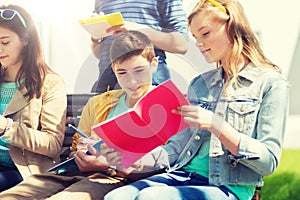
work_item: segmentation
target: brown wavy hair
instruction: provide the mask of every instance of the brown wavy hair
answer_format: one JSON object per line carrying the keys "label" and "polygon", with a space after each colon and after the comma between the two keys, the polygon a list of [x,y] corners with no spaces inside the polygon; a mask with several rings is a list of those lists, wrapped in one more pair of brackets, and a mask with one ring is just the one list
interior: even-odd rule
{"label": "brown wavy hair", "polygon": [[[41,96],[42,88],[45,77],[47,73],[52,71],[45,62],[43,55],[39,36],[34,22],[32,18],[28,12],[20,6],[14,5],[10,5],[6,6],[1,6],[0,9],[12,9],[18,11],[25,21],[26,25],[25,28],[18,17],[14,17],[14,18],[10,20],[6,20],[0,17],[0,26],[8,29],[14,32],[18,35],[20,39],[27,41],[27,45],[23,47],[22,52],[21,51],[23,61],[22,65],[19,70],[17,74],[15,82],[20,82],[21,79],[25,78],[24,82],[20,88],[23,86],[27,88],[27,92],[24,96],[30,99],[34,97],[38,98]],[[5,70],[1,65],[0,74],[0,84],[4,81]]]}
{"label": "brown wavy hair", "polygon": [[128,60],[134,56],[141,55],[148,60],[150,63],[155,56],[154,48],[151,41],[147,36],[142,33],[138,31],[131,30],[129,31],[123,32],[117,35],[114,39],[112,45],[110,49],[110,57],[112,62],[115,63],[122,63]]}

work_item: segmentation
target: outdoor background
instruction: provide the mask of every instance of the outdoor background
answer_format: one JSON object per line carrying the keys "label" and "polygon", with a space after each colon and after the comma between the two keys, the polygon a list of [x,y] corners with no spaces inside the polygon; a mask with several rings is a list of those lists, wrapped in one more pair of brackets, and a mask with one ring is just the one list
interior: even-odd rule
{"label": "outdoor background", "polygon": [[[90,47],[90,36],[78,23],[78,19],[90,17],[94,6],[94,0],[53,0],[49,1],[43,0],[0,0],[0,5],[11,3],[24,6],[31,13],[37,24],[42,41],[45,56],[48,63],[51,67],[64,78],[67,88],[67,93],[89,93],[92,85],[97,78],[98,72],[97,61],[91,52]],[[290,82],[290,105],[284,149],[298,149],[297,153],[293,154],[293,158],[299,160],[300,138],[300,102],[300,17],[299,13],[300,1],[298,0],[275,1],[273,0],[240,0],[245,9],[252,27],[255,31],[259,39],[263,49],[267,57],[283,69],[283,74]],[[214,67],[215,66],[206,64],[202,56],[196,48],[192,39],[191,39],[189,51],[184,55],[168,54],[168,64],[171,69],[172,78],[181,90],[185,92],[189,81],[195,76]],[[193,5],[198,1],[194,0],[183,0],[184,8],[188,15]]]}
{"label": "outdoor background", "polygon": [[[284,1],[272,0],[240,0],[248,16],[251,25],[258,37],[263,50],[268,58],[282,68],[283,74],[290,82],[290,106],[285,137],[283,155],[279,167],[274,174],[265,178],[265,185],[262,190],[262,199],[285,199],[300,199],[300,167],[300,125],[300,91],[300,16],[299,14],[300,0],[288,0]],[[90,17],[94,6],[94,0],[0,0],[0,5],[9,3],[21,5],[27,9],[32,15],[36,22],[41,38],[45,56],[47,61],[51,68],[61,75],[64,79],[66,84],[68,93],[89,93],[92,86],[96,80],[98,75],[97,61],[91,52],[90,47],[90,36],[78,23],[78,19],[82,19]],[[184,94],[185,93],[189,82],[193,77],[214,67],[214,65],[208,65],[195,47],[192,37],[188,51],[185,55],[167,54],[167,61],[171,71],[171,77]],[[183,0],[184,9],[188,15],[193,5],[198,1],[194,0]]]}

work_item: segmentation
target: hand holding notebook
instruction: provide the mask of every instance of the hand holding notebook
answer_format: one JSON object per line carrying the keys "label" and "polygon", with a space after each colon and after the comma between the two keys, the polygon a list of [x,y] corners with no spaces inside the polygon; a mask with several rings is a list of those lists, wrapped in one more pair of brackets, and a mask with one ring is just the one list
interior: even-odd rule
{"label": "hand holding notebook", "polygon": [[[59,174],[76,170],[79,170],[77,165],[75,162],[74,157],[60,163],[49,169],[48,168],[48,172],[55,171]],[[89,139],[89,137],[84,133],[79,130],[75,127],[73,125],[69,124],[68,126],[74,130],[85,139]],[[100,152],[100,146],[103,142],[104,141],[100,140],[96,142],[95,142],[93,146],[95,148]],[[90,155],[90,152],[88,151],[87,150],[86,154]]]}

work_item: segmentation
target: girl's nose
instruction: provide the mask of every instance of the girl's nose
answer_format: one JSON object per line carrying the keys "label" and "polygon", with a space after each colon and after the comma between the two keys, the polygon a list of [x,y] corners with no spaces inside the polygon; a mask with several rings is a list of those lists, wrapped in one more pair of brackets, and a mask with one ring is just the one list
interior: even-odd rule
{"label": "girl's nose", "polygon": [[196,45],[198,47],[203,46],[203,42],[199,40],[197,40]]}

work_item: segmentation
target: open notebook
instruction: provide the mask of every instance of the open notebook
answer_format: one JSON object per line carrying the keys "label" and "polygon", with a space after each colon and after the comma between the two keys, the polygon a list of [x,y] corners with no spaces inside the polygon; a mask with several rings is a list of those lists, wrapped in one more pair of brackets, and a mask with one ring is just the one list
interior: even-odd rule
{"label": "open notebook", "polygon": [[181,105],[188,105],[189,103],[185,96],[180,91],[171,80],[167,80],[146,94],[137,102],[133,108],[126,112],[92,127],[93,131],[109,146],[113,147],[122,154],[122,158],[121,162],[126,168],[132,165],[133,163],[152,150],[157,147],[164,144],[171,136],[184,129],[189,127],[189,125],[183,121],[183,117],[177,114],[173,114],[171,111]]}

